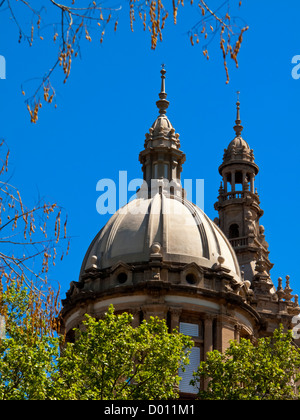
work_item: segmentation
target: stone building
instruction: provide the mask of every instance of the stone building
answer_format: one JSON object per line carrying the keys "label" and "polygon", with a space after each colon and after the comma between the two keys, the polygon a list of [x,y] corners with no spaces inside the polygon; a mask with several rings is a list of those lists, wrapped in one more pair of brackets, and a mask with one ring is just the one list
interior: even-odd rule
{"label": "stone building", "polygon": [[181,184],[181,174],[185,156],[180,149],[180,139],[165,113],[169,105],[165,88],[165,70],[161,69],[161,90],[156,104],[160,113],[146,135],[144,147],[139,156],[144,182],[135,199],[117,211],[95,237],[85,255],[78,281],[72,282],[63,302],[62,318],[67,337],[72,340],[72,329],[79,326],[86,312],[99,318],[112,303],[117,312],[129,311],[133,314],[136,325],[151,316],[157,316],[166,319],[170,329],[178,327],[180,331],[193,337],[195,344],[191,356],[191,364],[183,376],[179,390],[188,393],[194,392],[189,383],[192,370],[204,359],[207,352],[216,349],[224,352],[230,340],[247,337],[253,340],[271,333],[281,323],[287,328],[292,328],[292,318],[300,312],[297,296],[293,296],[288,277],[284,286],[280,278],[276,288],[270,277],[270,271],[273,265],[269,260],[269,253],[263,227],[259,221],[263,213],[255,186],[255,177],[260,169],[254,161],[253,151],[241,135],[240,104],[238,99],[235,136],[226,149],[219,170],[222,180],[215,208],[220,216],[213,223],[200,208],[187,200]]}

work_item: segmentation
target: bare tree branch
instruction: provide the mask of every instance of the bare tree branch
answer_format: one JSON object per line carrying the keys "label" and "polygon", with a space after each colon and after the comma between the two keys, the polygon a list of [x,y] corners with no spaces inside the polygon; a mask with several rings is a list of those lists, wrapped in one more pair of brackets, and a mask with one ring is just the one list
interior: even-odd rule
{"label": "bare tree branch", "polygon": [[[70,75],[73,61],[80,53],[83,38],[91,42],[94,32],[102,44],[108,25],[113,25],[115,31],[117,30],[120,7],[107,7],[103,1],[81,0],[79,7],[75,3],[79,0],[63,0],[59,2],[55,0],[43,0],[41,9],[37,10],[32,4],[32,0],[21,0],[12,7],[12,0],[2,0],[0,7],[6,3],[12,19],[17,26],[19,33],[19,42],[25,40],[31,46],[36,39],[44,40],[44,36],[49,36],[49,26],[54,30],[53,42],[56,47],[56,56],[53,60],[53,64],[45,73],[31,95],[29,95],[25,101],[32,122],[37,123],[39,112],[44,103],[57,105],[56,100],[56,92],[51,82],[54,71],[61,67],[64,75],[63,83],[66,83]],[[223,58],[227,84],[229,80],[229,75],[227,58],[232,59],[238,67],[237,57],[240,49],[244,33],[248,28],[246,24],[238,25],[231,17],[229,4],[236,3],[242,4],[240,0],[219,0],[219,4],[214,10],[211,5],[212,0],[199,0],[194,5],[194,0],[190,0],[190,4],[200,13],[201,19],[188,30],[188,37],[192,45],[199,44],[201,38],[203,43],[201,47],[204,58],[209,59],[208,47],[219,33],[220,37],[220,47]],[[132,32],[137,15],[142,22],[144,31],[149,31],[151,39],[151,48],[156,49],[158,41],[163,41],[163,33],[168,16],[173,16],[173,21],[176,25],[179,7],[184,5],[183,0],[172,0],[166,8],[165,0],[127,0],[129,7],[129,17],[130,25]],[[56,14],[58,23],[48,22],[48,14],[43,13],[47,4]],[[31,21],[29,34],[25,23],[24,15],[27,11],[27,21]],[[25,83],[22,84],[22,92],[25,96]],[[16,15],[16,11],[24,13]]]}
{"label": "bare tree branch", "polygon": [[[10,277],[22,279],[28,287],[37,291],[37,287],[32,285],[32,281],[38,281],[46,284],[50,261],[54,266],[57,256],[59,242],[64,241],[68,241],[66,229],[67,221],[67,217],[62,223],[61,218],[64,210],[55,204],[49,204],[41,200],[33,207],[28,208],[24,205],[19,190],[10,183],[4,180],[0,180],[0,276]],[[6,157],[1,159],[1,151],[3,155],[5,144],[2,140],[0,147],[0,162],[2,159],[3,165],[0,175],[7,173],[8,161],[8,152],[5,153]],[[64,251],[60,251],[61,259]]]}

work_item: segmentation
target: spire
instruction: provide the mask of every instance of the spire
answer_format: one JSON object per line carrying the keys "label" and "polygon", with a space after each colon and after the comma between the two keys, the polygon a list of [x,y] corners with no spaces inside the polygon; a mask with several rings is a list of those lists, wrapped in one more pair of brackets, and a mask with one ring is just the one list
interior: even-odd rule
{"label": "spire", "polygon": [[[166,75],[165,65],[163,64],[161,70],[161,87],[159,95],[159,99],[156,103],[159,110],[159,114],[149,130],[145,137],[144,150],[140,151],[139,160],[142,165],[143,177],[147,186],[150,196],[155,190],[170,193],[170,184],[172,181],[172,190],[175,195],[182,197],[183,191],[180,180],[182,168],[185,159],[185,155],[180,149],[179,134],[175,132],[174,128],[166,115],[166,111],[169,105],[165,88],[165,73]],[[151,181],[156,180],[156,184]]]}
{"label": "spire", "polygon": [[235,124],[234,129],[236,133],[236,137],[242,136],[241,135],[241,133],[243,129],[243,126],[241,125],[240,112],[240,105],[239,96],[240,92],[238,90],[237,95],[237,100],[236,104],[237,108],[237,113],[236,122],[235,120],[236,126]]}
{"label": "spire", "polygon": [[160,98],[156,103],[157,106],[159,110],[160,115],[162,115],[166,114],[166,111],[169,105],[169,102],[166,100],[167,96],[166,92],[165,91],[165,75],[166,71],[165,68],[165,64],[162,64],[161,75],[161,91],[159,94],[159,98]]}

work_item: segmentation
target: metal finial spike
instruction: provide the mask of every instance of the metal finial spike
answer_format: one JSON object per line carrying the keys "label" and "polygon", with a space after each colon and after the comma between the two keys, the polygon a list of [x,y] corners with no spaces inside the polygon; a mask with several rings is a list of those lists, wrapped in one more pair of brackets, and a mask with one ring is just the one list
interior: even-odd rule
{"label": "metal finial spike", "polygon": [[236,119],[238,126],[241,122],[240,115],[240,102],[237,102],[237,115]]}
{"label": "metal finial spike", "polygon": [[237,100],[236,104],[237,110],[236,122],[235,120],[236,125],[234,127],[235,133],[236,131],[236,136],[241,136],[241,133],[243,129],[243,126],[241,125],[240,110],[240,103],[239,99],[240,91],[237,91]]}
{"label": "metal finial spike", "polygon": [[166,113],[166,111],[169,105],[169,102],[166,100],[167,96],[166,92],[165,91],[165,75],[166,71],[165,68],[165,64],[162,64],[162,68],[160,72],[161,74],[161,90],[159,94],[159,101],[156,102],[158,108],[161,115],[167,114]]}
{"label": "metal finial spike", "polygon": [[237,100],[236,104],[237,108],[237,121],[241,122],[240,121],[240,103],[239,99],[240,91],[237,91]]}
{"label": "metal finial spike", "polygon": [[159,93],[164,94],[165,94],[165,75],[166,71],[165,68],[165,64],[162,64],[161,67],[162,67],[161,70],[161,92]]}

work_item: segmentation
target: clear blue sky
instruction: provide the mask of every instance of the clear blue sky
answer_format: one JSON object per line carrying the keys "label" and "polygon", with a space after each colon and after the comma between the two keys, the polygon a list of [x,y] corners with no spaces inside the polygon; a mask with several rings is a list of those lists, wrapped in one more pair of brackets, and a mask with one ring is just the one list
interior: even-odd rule
{"label": "clear blue sky", "polygon": [[[21,83],[33,77],[40,77],[54,61],[53,51],[47,40],[36,42],[31,49],[24,43],[18,44],[18,32],[4,12],[0,13],[0,55],[6,56],[7,78],[0,81],[0,133],[6,140],[11,150],[10,167],[13,172],[12,182],[21,190],[25,202],[29,205],[40,195],[63,206],[68,214],[68,233],[72,238],[69,256],[50,273],[50,277],[60,282],[63,297],[71,281],[77,281],[82,260],[91,241],[108,219],[96,212],[96,201],[99,195],[96,189],[97,181],[103,178],[118,179],[119,170],[127,170],[129,179],[142,177],[138,156],[144,145],[144,136],[157,116],[156,100],[160,87],[160,65],[165,62],[167,71],[166,88],[170,105],[167,114],[180,137],[182,150],[186,153],[186,162],[183,168],[183,178],[205,179],[205,212],[213,219],[217,216],[213,206],[216,200],[221,179],[218,173],[224,150],[234,136],[236,91],[240,89],[241,115],[244,128],[243,135],[253,149],[260,171],[256,183],[265,215],[261,219],[269,245],[270,259],[275,265],[271,272],[273,282],[277,287],[277,278],[290,274],[293,291],[300,294],[299,237],[299,151],[300,80],[292,79],[292,57],[300,53],[299,21],[300,17],[300,4],[298,0],[289,0],[284,4],[278,0],[244,0],[239,14],[251,28],[245,35],[239,58],[239,70],[230,62],[230,82],[227,86],[217,38],[210,48],[210,61],[204,58],[200,48],[191,46],[186,34],[191,24],[199,18],[187,3],[178,15],[178,25],[174,27],[170,18],[164,38],[155,51],[151,51],[149,34],[143,32],[140,22],[136,22],[134,34],[130,32],[127,2],[122,2],[118,31],[108,30],[102,46],[96,36],[91,43],[84,40],[82,47],[82,59],[74,60],[70,77],[66,85],[62,84],[63,76],[60,69],[53,80],[57,91],[58,108],[43,106],[37,125],[31,125],[21,92]],[[220,4],[215,0],[209,0],[212,5]]]}

